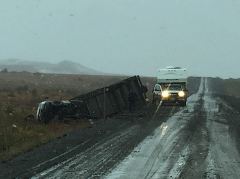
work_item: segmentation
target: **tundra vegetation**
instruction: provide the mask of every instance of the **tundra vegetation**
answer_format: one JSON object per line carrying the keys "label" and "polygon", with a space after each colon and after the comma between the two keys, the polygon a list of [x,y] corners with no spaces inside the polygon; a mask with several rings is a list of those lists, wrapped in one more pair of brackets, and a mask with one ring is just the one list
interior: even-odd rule
{"label": "tundra vegetation", "polygon": [[231,79],[233,78],[227,79],[225,79],[215,78],[214,81],[212,77],[210,85],[211,84],[213,89],[216,96],[220,96],[228,105],[234,108],[238,111],[240,112],[240,79]]}

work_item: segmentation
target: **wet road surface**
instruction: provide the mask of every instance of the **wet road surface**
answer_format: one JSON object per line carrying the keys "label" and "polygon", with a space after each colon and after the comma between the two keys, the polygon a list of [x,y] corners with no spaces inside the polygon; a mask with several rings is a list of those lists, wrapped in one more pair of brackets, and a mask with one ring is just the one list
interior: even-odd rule
{"label": "wet road surface", "polygon": [[198,92],[189,98],[188,106],[188,110],[183,109],[176,113],[154,131],[153,135],[148,137],[134,149],[135,150],[107,175],[103,178],[109,178],[107,179],[120,178],[196,178],[240,178],[240,157],[234,140],[230,134],[228,122],[224,111],[220,110],[220,106],[226,106],[226,104],[218,98],[214,98],[211,91],[208,86],[208,80],[203,78]]}

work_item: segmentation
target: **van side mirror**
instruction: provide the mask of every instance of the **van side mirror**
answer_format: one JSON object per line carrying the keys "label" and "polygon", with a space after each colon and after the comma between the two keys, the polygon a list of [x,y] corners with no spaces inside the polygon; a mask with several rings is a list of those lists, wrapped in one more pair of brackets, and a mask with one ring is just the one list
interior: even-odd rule
{"label": "van side mirror", "polygon": [[158,84],[157,83],[154,87],[153,91],[161,91],[161,86]]}

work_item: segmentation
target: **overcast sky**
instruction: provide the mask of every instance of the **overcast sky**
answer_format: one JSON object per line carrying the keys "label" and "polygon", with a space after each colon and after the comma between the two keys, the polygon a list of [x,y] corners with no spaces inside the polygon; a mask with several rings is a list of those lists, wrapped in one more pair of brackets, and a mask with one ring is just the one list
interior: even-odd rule
{"label": "overcast sky", "polygon": [[2,0],[0,7],[0,59],[17,58],[28,60],[57,62],[63,60],[71,60],[82,64],[100,71],[125,74],[155,75],[158,68],[171,65],[187,67],[191,75],[196,75],[230,77],[240,77],[240,0],[6,0]]}

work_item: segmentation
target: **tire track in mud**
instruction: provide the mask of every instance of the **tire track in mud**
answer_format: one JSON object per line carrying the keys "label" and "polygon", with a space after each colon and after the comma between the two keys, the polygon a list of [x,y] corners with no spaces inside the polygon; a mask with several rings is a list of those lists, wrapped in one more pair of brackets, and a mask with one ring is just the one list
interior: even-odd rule
{"label": "tire track in mud", "polygon": [[127,158],[105,178],[115,178],[167,178],[171,177],[174,178],[178,178],[184,168],[185,163],[190,161],[188,159],[190,155],[191,142],[199,124],[197,123],[196,119],[201,120],[196,118],[195,111],[199,109],[202,105],[202,99],[204,88],[204,81],[202,78],[198,93],[190,97],[189,104],[188,113],[184,108],[172,116],[164,123],[158,128],[155,131],[154,135],[147,138],[135,149],[140,151],[140,154],[135,154],[133,153]]}
{"label": "tire track in mud", "polygon": [[[208,141],[199,148],[196,148],[196,141],[199,142],[199,137],[204,141],[207,134],[206,126],[206,121],[202,120],[203,103],[203,95],[205,88],[204,78],[202,79],[200,88],[198,94],[198,102],[194,104],[193,110],[187,118],[181,113],[178,119],[187,121],[185,125],[178,133],[178,137],[176,141],[166,153],[165,155],[169,155],[166,161],[161,161],[167,163],[164,170],[160,170],[160,172],[157,170],[150,175],[145,176],[145,178],[159,178],[157,177],[166,178],[187,178],[183,175],[186,171],[188,177],[189,175],[190,171],[187,169],[192,168],[192,173],[196,175],[196,167],[195,170],[192,166],[193,156],[199,156],[195,154],[203,153],[203,160],[197,162],[202,164],[207,155],[208,151]],[[202,136],[199,136],[199,130],[201,132]],[[157,172],[161,173],[160,176]],[[194,163],[196,166],[196,161]]]}
{"label": "tire track in mud", "polygon": [[139,142],[140,142],[154,130],[165,118],[165,116],[171,115],[176,112],[177,109],[173,108],[167,108],[163,114],[161,114],[162,118],[161,120],[157,120],[143,121],[142,123],[133,125],[133,126],[115,133],[107,138],[102,139],[102,140],[85,151],[59,164],[54,166],[49,169],[44,171],[33,177],[34,178],[81,178],[98,178],[102,176],[108,172],[108,170],[130,153]]}
{"label": "tire track in mud", "polygon": [[86,151],[75,156],[62,163],[47,170],[39,174],[36,178],[46,177],[51,178],[59,178],[57,177],[66,178],[75,178],[76,176],[80,176],[83,178],[88,178],[92,176],[96,176],[95,172],[99,167],[102,164],[106,164],[109,160],[114,158],[114,150],[116,156],[119,151],[115,149],[117,149],[119,146],[123,145],[128,138],[134,137],[136,130],[139,130],[139,126],[134,126],[120,133],[117,133],[112,136],[104,142],[100,142],[94,145],[90,148],[86,150]]}
{"label": "tire track in mud", "polygon": [[[203,101],[204,94],[202,94],[199,103],[196,107],[194,111],[195,111],[193,119],[190,123],[189,126],[189,130],[191,130],[192,134],[191,138],[189,142],[189,153],[190,153],[183,170],[181,172],[179,176],[179,178],[184,178],[182,179],[188,178],[192,179],[193,178],[204,178],[206,169],[205,161],[208,155],[210,139],[209,138],[209,132],[206,125],[207,120],[206,119],[206,113],[204,109],[204,99]],[[204,83],[204,85],[204,92],[205,94],[205,89],[206,87]]]}
{"label": "tire track in mud", "polygon": [[225,178],[240,178],[240,159],[239,150],[237,150],[237,143],[238,138],[235,134],[236,134],[237,125],[239,124],[239,120],[236,121],[233,117],[237,117],[236,112],[231,108],[222,100],[218,97],[213,95],[212,91],[209,88],[208,79],[205,79],[205,87],[201,110],[197,116],[199,117],[200,121],[199,126],[193,136],[192,141],[191,148],[190,146],[191,153],[179,178],[208,178],[212,179]]}
{"label": "tire track in mud", "polygon": [[[226,110],[228,107],[225,103],[218,98],[214,98],[211,90],[207,89],[204,98],[204,106],[207,113],[207,126],[209,131],[210,137],[210,144],[208,156],[206,160],[207,167],[206,174],[206,178],[230,178],[234,179],[236,178],[240,178],[240,156],[235,141],[237,140],[231,135],[232,131],[230,120],[226,118]],[[206,80],[206,86],[208,86],[208,82]],[[222,109],[219,107],[222,106]]]}
{"label": "tire track in mud", "polygon": [[[238,110],[232,107],[227,104],[229,103],[220,97],[218,97],[219,102],[220,100],[220,104],[219,108],[222,110],[225,120],[226,118],[226,124],[229,125],[229,132],[230,136],[234,139],[235,143],[236,146],[239,153],[240,153],[240,116],[240,112],[236,111]],[[221,120],[220,122],[222,122]]]}

